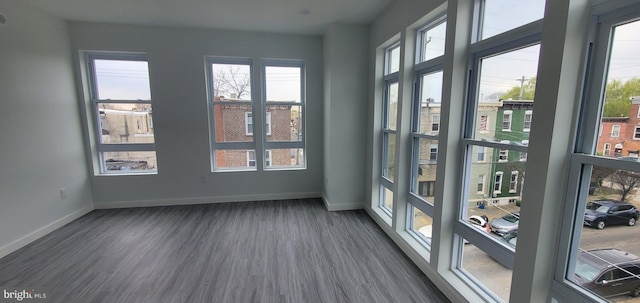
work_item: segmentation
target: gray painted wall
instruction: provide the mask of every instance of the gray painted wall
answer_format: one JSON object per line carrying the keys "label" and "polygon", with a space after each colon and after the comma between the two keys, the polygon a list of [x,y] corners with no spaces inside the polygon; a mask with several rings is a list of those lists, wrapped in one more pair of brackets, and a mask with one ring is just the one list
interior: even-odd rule
{"label": "gray painted wall", "polygon": [[[320,196],[323,188],[323,78],[322,36],[312,36],[216,30],[138,26],[71,22],[70,29],[72,51],[76,57],[73,63],[79,71],[79,50],[120,51],[144,52],[148,54],[154,117],[154,127],[159,171],[158,175],[122,176],[91,176],[93,185],[93,196],[97,207],[113,207],[271,199],[301,196]],[[300,59],[306,61],[307,83],[306,142],[307,169],[290,171],[234,172],[211,172],[204,57],[209,55],[218,56],[249,57],[257,60],[264,58]]]}
{"label": "gray painted wall", "polygon": [[[25,244],[37,234],[41,235],[61,224],[88,211],[93,207],[85,161],[78,110],[74,87],[67,23],[28,6],[17,0],[3,0],[1,9],[7,20],[7,25],[0,25],[0,143],[0,234],[0,255]],[[66,199],[62,199],[59,190],[66,187]]]}
{"label": "gray painted wall", "polygon": [[359,25],[337,24],[331,24],[324,37],[325,93],[325,101],[324,108],[325,118],[324,127],[325,131],[324,148],[325,153],[324,170],[325,186],[324,197],[326,202],[331,210],[351,209],[364,207],[365,191],[365,152],[367,116],[368,64],[368,27]]}

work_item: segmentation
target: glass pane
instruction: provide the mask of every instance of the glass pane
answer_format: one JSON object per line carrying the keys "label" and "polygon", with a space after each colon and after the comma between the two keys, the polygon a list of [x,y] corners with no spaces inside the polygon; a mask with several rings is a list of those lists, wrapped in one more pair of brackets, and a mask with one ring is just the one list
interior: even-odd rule
{"label": "glass pane", "polygon": [[266,150],[266,158],[267,156],[265,167],[270,168],[293,168],[297,167],[299,168],[304,167],[304,149],[273,149],[271,150]]}
{"label": "glass pane", "polygon": [[392,130],[396,130],[397,124],[397,118],[398,96],[398,83],[394,82],[387,85],[387,94],[385,102],[386,125],[384,126],[388,129]]}
{"label": "glass pane", "polygon": [[225,103],[214,102],[213,109],[214,113],[215,133],[216,142],[253,142],[253,125],[252,104],[243,102]]}
{"label": "glass pane", "polygon": [[444,55],[445,46],[446,28],[446,21],[436,26],[423,31],[420,33],[421,47],[421,54],[419,62],[423,62]]}
{"label": "glass pane", "polygon": [[509,302],[510,290],[512,278],[512,270],[504,266],[474,245],[463,239],[464,243],[462,262],[462,268],[470,274],[488,289],[505,302]]}
{"label": "glass pane", "polygon": [[267,105],[266,122],[267,141],[303,141],[302,109],[302,106],[280,105]]}
{"label": "glass pane", "polygon": [[106,170],[106,172],[116,172],[120,171],[125,172],[129,172],[133,171],[138,172],[157,172],[157,165],[156,152],[152,151],[150,152],[106,152],[102,153],[103,166]]}
{"label": "glass pane", "polygon": [[637,38],[637,34],[640,30],[640,21],[630,23],[615,27],[606,86],[603,111],[597,145],[596,154],[610,157],[630,157],[637,158],[640,151],[640,88],[640,69],[636,68],[640,65],[640,56],[637,55],[637,51],[640,47],[640,42]]}
{"label": "glass pane", "polygon": [[392,133],[384,133],[383,167],[383,171],[382,176],[387,178],[392,182],[394,181],[395,171],[395,141],[396,135]]}
{"label": "glass pane", "polygon": [[635,226],[638,219],[638,208],[640,200],[636,193],[636,187],[640,182],[640,173],[626,170],[618,170],[600,166],[594,166],[591,175],[584,218],[580,241],[579,253],[575,261],[575,272],[574,281],[579,285],[596,294],[614,301],[623,300],[627,302],[640,302],[640,297],[630,301],[628,295],[640,294],[640,242],[631,239],[637,239],[640,235],[640,230]]}
{"label": "glass pane", "polygon": [[389,74],[400,71],[399,70],[400,58],[400,46],[395,46],[387,50],[387,54],[385,59],[386,61],[386,69],[388,71],[384,74]]}
{"label": "glass pane", "polygon": [[468,178],[469,187],[466,192],[468,198],[465,217],[469,221],[483,231],[488,231],[486,224],[488,222],[492,231],[490,235],[498,240],[504,236],[517,235],[520,215],[520,208],[522,197],[521,191],[524,181],[526,162],[521,160],[520,152],[507,149],[496,149],[479,146],[472,146],[471,163]]}
{"label": "glass pane", "polygon": [[247,64],[223,64],[216,63],[212,64],[213,90],[214,101],[237,101],[242,100],[247,101],[251,101],[251,66]]}
{"label": "glass pane", "polygon": [[434,135],[439,133],[440,127],[440,115],[441,109],[440,104],[442,92],[442,83],[443,71],[422,75],[420,77],[421,96],[419,108],[420,112],[415,122],[414,130],[416,130],[420,133]]}
{"label": "glass pane", "polygon": [[484,0],[484,9],[482,21],[482,31],[481,38],[484,39],[510,30],[537,20],[543,18],[545,5],[545,0]]}
{"label": "glass pane", "polygon": [[302,89],[301,91],[302,84],[301,75],[302,67],[291,67],[269,66],[265,66],[266,100],[268,102],[291,102],[302,103]]}
{"label": "glass pane", "polygon": [[410,205],[410,212],[411,210],[410,219],[411,220],[410,229],[418,235],[420,239],[423,239],[426,243],[431,244],[432,234],[432,229],[433,219],[419,209],[415,207]]}
{"label": "glass pane", "polygon": [[148,69],[148,65],[146,61],[109,60],[98,59],[94,60],[96,84],[96,92],[98,99],[104,100],[108,99],[115,100],[151,100],[150,93],[150,86]]}
{"label": "glass pane", "polygon": [[393,210],[393,192],[389,189],[383,186],[381,186],[381,197],[380,206],[386,209],[387,211],[392,212]]}
{"label": "glass pane", "polygon": [[98,103],[100,135],[100,142],[106,144],[110,144],[154,143],[154,133],[152,109],[151,104]]}
{"label": "glass pane", "polygon": [[232,168],[239,169],[255,168],[257,166],[256,161],[255,150],[215,150],[215,169],[228,169]]}
{"label": "glass pane", "polygon": [[[414,146],[414,153],[418,153],[413,158],[417,159],[418,163],[414,163],[412,192],[422,197],[427,201],[433,204],[434,201],[437,165],[438,141],[424,138],[418,138],[418,146]],[[414,169],[416,165],[418,169]]]}
{"label": "glass pane", "polygon": [[479,88],[479,101],[476,108],[475,139],[492,139],[514,141],[527,140],[532,124],[525,122],[532,117],[533,111],[539,50],[539,44],[529,47],[482,59],[481,66]]}

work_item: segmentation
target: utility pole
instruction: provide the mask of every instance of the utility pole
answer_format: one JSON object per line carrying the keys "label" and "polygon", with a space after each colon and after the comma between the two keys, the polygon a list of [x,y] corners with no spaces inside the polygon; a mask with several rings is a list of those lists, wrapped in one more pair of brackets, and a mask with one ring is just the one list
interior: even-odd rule
{"label": "utility pole", "polygon": [[522,100],[524,96],[524,82],[530,80],[527,78],[524,77],[526,76],[523,76],[519,79],[517,79],[515,80],[521,82],[519,98],[519,100]]}

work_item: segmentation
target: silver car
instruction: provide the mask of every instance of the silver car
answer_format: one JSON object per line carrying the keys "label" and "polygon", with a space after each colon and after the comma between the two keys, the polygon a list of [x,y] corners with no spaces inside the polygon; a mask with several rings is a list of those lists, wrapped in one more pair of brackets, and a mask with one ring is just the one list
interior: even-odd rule
{"label": "silver car", "polygon": [[503,236],[509,233],[516,233],[518,228],[519,221],[520,215],[518,211],[514,213],[510,213],[498,218],[492,219],[490,225],[491,231],[501,236]]}

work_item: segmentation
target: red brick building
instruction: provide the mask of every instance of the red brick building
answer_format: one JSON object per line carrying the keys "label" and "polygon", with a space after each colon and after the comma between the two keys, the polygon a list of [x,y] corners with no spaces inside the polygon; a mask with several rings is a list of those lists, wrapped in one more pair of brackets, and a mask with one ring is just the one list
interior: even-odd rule
{"label": "red brick building", "polygon": [[628,117],[603,117],[598,139],[597,154],[610,157],[638,157],[640,150],[640,97],[632,97],[630,109]]}

